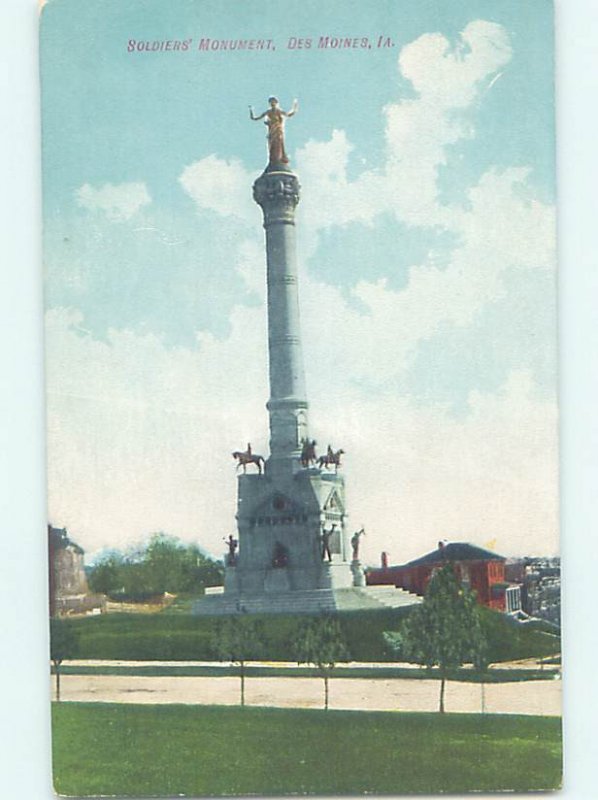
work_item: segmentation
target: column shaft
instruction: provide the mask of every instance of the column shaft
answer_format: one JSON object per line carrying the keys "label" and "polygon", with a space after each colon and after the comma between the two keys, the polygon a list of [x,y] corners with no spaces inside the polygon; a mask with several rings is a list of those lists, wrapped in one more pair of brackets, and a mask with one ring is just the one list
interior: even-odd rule
{"label": "column shaft", "polygon": [[270,416],[270,443],[271,459],[296,464],[301,448],[301,440],[307,437],[307,405],[300,329],[297,277],[297,263],[294,219],[295,207],[299,199],[299,185],[296,176],[290,171],[264,172],[254,183],[254,198],[263,210],[266,235],[268,304],[268,331],[270,398],[267,405]]}

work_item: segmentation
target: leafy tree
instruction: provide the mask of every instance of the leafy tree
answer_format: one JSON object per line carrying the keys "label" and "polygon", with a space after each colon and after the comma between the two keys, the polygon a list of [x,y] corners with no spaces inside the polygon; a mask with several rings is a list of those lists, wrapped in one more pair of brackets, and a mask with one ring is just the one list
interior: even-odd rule
{"label": "leafy tree", "polygon": [[222,563],[207,556],[201,550],[197,545],[189,545],[187,548],[187,587],[183,590],[189,592],[193,591],[196,592],[198,588],[202,590],[207,586],[218,585],[223,584],[224,573]]}
{"label": "leafy tree", "polygon": [[206,585],[221,583],[223,574],[222,565],[205,555],[197,545],[186,544],[175,538],[162,533],[155,533],[144,546],[132,549],[125,553],[110,551],[100,558],[89,571],[89,582],[91,590],[122,598],[141,599],[167,592],[176,594],[200,592]]}
{"label": "leafy tree", "polygon": [[155,588],[157,593],[161,594],[167,591],[184,591],[191,588],[192,581],[190,580],[192,569],[187,546],[177,540],[163,534],[153,534],[143,555],[143,563],[148,584]]}
{"label": "leafy tree", "polygon": [[[430,668],[439,667],[441,681],[439,711],[443,714],[446,678],[449,671],[469,662],[479,669],[485,668],[487,647],[480,621],[479,610],[474,593],[460,583],[451,564],[447,564],[438,571],[429,582],[422,604],[411,613],[399,632],[399,638],[394,640],[395,649],[402,657]],[[385,641],[392,647],[394,638],[387,636]]]}
{"label": "leafy tree", "polygon": [[295,656],[299,664],[305,663],[315,665],[324,681],[324,707],[328,710],[329,700],[329,680],[337,663],[349,661],[349,656],[342,632],[337,619],[328,614],[322,614],[321,616],[303,621],[299,627],[294,643]]}
{"label": "leafy tree", "polygon": [[108,551],[88,570],[88,581],[91,591],[103,594],[109,594],[118,591],[122,588],[122,571],[124,562],[124,558],[123,554],[117,551]]}
{"label": "leafy tree", "polygon": [[245,618],[231,617],[219,625],[213,637],[213,648],[219,660],[228,661],[239,666],[240,688],[240,698],[241,706],[245,706],[245,684],[246,662],[256,658],[263,652],[265,640],[263,626],[258,622]]}
{"label": "leafy tree", "polygon": [[60,702],[60,668],[64,659],[69,659],[76,656],[78,649],[78,638],[72,626],[65,620],[57,618],[50,619],[50,655],[53,665],[56,678],[56,701]]}
{"label": "leafy tree", "polygon": [[383,631],[382,635],[383,637],[385,652],[391,654],[397,658],[401,658],[403,655],[403,642],[404,638],[400,631]]}

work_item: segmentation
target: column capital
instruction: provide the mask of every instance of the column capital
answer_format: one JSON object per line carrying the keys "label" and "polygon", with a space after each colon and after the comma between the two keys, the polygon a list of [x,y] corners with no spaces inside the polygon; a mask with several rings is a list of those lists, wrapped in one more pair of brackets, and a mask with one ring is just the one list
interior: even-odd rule
{"label": "column capital", "polygon": [[281,223],[294,224],[294,211],[300,196],[300,186],[297,176],[289,171],[265,171],[253,184],[253,197],[256,203],[261,206],[264,214],[264,225],[275,223]]}

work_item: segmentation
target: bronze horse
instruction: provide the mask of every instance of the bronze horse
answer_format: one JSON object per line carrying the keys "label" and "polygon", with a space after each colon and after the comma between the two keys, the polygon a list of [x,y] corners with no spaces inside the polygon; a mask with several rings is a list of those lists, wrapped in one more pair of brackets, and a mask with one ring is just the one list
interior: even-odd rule
{"label": "bronze horse", "polygon": [[237,459],[237,471],[241,466],[243,469],[243,473],[246,474],[246,468],[248,464],[254,464],[257,466],[259,474],[262,475],[262,464],[265,464],[265,460],[262,456],[248,452],[235,451],[231,454],[236,461]]}
{"label": "bronze horse", "polygon": [[328,445],[328,450],[326,454],[319,457],[317,463],[320,469],[323,465],[328,470],[330,465],[335,466],[335,472],[337,472],[340,465],[341,467],[341,457],[345,451],[341,449],[335,452]]}
{"label": "bronze horse", "polygon": [[301,464],[304,468],[308,468],[310,464],[315,463],[317,459],[316,450],[316,440],[302,439],[302,450],[300,458]]}

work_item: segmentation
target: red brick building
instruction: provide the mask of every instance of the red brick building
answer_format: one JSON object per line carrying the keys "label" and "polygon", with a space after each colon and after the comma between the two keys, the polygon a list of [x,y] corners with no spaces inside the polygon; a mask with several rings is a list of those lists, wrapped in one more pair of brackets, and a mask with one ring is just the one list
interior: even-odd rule
{"label": "red brick building", "polygon": [[475,592],[479,603],[500,611],[516,611],[516,591],[511,591],[512,597],[507,595],[510,588],[505,579],[505,558],[482,548],[466,543],[447,543],[439,542],[437,549],[419,558],[400,566],[388,566],[384,553],[381,568],[368,570],[366,574],[367,585],[390,584],[423,596],[429,581],[436,570],[447,563],[452,563],[461,582]]}

